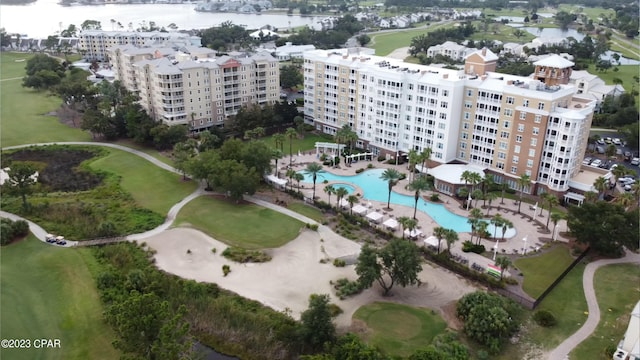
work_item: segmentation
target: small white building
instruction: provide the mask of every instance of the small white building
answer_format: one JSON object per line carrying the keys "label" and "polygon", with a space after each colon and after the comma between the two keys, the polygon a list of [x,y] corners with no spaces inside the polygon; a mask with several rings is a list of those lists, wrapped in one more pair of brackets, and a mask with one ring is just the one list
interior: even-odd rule
{"label": "small white building", "polygon": [[636,359],[640,358],[640,300],[634,308],[631,314],[628,327],[623,339],[620,342],[613,356],[613,360],[619,360]]}
{"label": "small white building", "polygon": [[294,58],[302,58],[304,51],[315,50],[315,45],[293,45],[292,42],[286,42],[285,45],[276,48],[275,57],[280,61],[286,61],[290,60]]}
{"label": "small white building", "polygon": [[255,40],[260,40],[264,38],[270,38],[274,39],[275,38],[279,38],[280,36],[279,34],[273,31],[266,29],[260,29],[258,30],[253,32],[249,34],[250,37]]}
{"label": "small white building", "polygon": [[477,49],[471,49],[464,46],[451,41],[447,41],[442,44],[433,46],[428,48],[427,52],[427,56],[431,57],[435,57],[436,55],[440,55],[449,57],[457,61],[461,61],[465,59],[467,55],[476,50]]}
{"label": "small white building", "polygon": [[607,96],[612,96],[616,97],[619,96],[625,92],[624,88],[620,84],[610,85],[606,85],[604,81],[597,76],[590,73],[584,70],[573,70],[568,83],[575,85],[576,89],[576,94],[583,94],[584,96],[597,102],[597,110]]}

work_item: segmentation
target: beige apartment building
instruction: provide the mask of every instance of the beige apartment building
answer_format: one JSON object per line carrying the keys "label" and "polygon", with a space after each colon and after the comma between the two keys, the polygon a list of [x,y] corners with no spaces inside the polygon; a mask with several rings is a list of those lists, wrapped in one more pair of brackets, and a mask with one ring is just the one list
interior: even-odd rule
{"label": "beige apartment building", "polygon": [[166,47],[177,46],[192,46],[201,47],[201,41],[200,37],[178,32],[161,32],[157,31],[151,32],[117,31],[91,30],[85,30],[80,33],[78,46],[80,52],[85,60],[107,61],[107,57],[109,48],[119,45],[132,45],[137,47],[150,46],[162,46]]}
{"label": "beige apartment building", "polygon": [[235,115],[241,107],[251,104],[273,104],[279,100],[279,65],[277,60],[269,55],[248,55],[239,53],[234,56],[226,56],[216,57],[214,50],[192,47],[182,49],[187,52],[177,52],[171,49],[150,47],[142,48],[127,45],[111,47],[108,54],[116,76],[128,90],[136,92],[140,98],[140,103],[152,118],[170,125],[188,125],[191,131],[199,131],[213,127],[222,127],[227,117]]}
{"label": "beige apartment building", "polygon": [[[491,173],[498,182],[504,182],[517,189],[517,179],[525,173],[533,180],[526,193],[552,192],[559,194],[581,190],[572,180],[580,173],[595,104],[593,100],[575,95],[575,87],[567,84],[573,64],[555,55],[537,63],[533,78],[495,73],[497,56],[487,49],[479,50],[467,56],[464,71],[405,63],[401,61],[341,49],[308,51],[304,54],[305,98],[305,118],[319,130],[333,135],[343,124],[349,124],[360,137],[359,146],[390,158],[406,155],[412,149],[421,151],[428,147],[432,149],[432,167],[447,164],[467,164],[486,173]],[[454,194],[460,186],[460,180],[440,181],[435,184],[442,193]]]}

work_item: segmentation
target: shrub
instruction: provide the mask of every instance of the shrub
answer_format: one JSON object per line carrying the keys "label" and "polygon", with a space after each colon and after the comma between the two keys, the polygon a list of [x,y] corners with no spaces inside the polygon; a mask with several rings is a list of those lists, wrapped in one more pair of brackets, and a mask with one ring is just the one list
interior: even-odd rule
{"label": "shrub", "polygon": [[355,172],[357,174],[364,172],[366,170],[363,168],[358,168],[360,169],[356,169]]}
{"label": "shrub", "polygon": [[472,242],[468,240],[463,243],[463,247],[462,251],[465,252],[472,252],[477,254],[481,254],[485,252],[485,248],[484,245],[477,245],[472,243]]}
{"label": "shrub", "polygon": [[222,268],[223,273],[225,277],[231,272],[230,267],[229,265],[223,265]]}
{"label": "shrub", "polygon": [[535,313],[534,312],[533,318],[535,322],[539,325],[543,327],[552,327],[556,325],[557,321],[554,315],[550,312],[546,310],[540,310]]}
{"label": "shrub", "polygon": [[362,292],[363,288],[359,281],[350,281],[346,278],[338,279],[334,285],[334,289],[336,290],[336,294],[342,301],[347,297],[352,296],[358,294]]}
{"label": "shrub", "polygon": [[29,231],[29,226],[27,222],[23,220],[12,221],[12,220],[5,218],[1,218],[0,240],[0,244],[5,245],[10,243],[21,237],[28,235]]}
{"label": "shrub", "polygon": [[405,180],[407,178],[407,174],[405,173],[401,173],[400,176],[399,180]]}
{"label": "shrub", "polygon": [[435,193],[432,193],[430,197],[430,200],[433,202],[439,202],[440,200],[439,198],[439,194]]}
{"label": "shrub", "polygon": [[342,267],[346,266],[346,262],[344,260],[338,259],[334,259],[333,264],[336,267]]}
{"label": "shrub", "polygon": [[223,251],[222,255],[226,258],[233,261],[241,263],[246,263],[251,262],[255,263],[266,262],[271,260],[271,256],[270,256],[262,251],[256,250],[248,250],[236,247],[228,247]]}
{"label": "shrub", "polygon": [[218,253],[217,252],[217,248],[212,248],[211,252],[214,254]]}
{"label": "shrub", "polygon": [[337,316],[343,313],[343,311],[338,305],[331,303],[328,306],[330,314],[332,318]]}
{"label": "shrub", "polygon": [[373,169],[374,167],[375,166],[371,163],[370,162],[367,166],[368,169]]}
{"label": "shrub", "polygon": [[377,160],[380,162],[384,162],[386,159],[387,158],[383,155],[380,155]]}
{"label": "shrub", "polygon": [[190,249],[187,249],[187,252],[185,253],[190,254],[192,253]]}
{"label": "shrub", "polygon": [[308,223],[304,226],[309,229],[313,231],[317,231],[318,229],[318,224],[312,224]]}

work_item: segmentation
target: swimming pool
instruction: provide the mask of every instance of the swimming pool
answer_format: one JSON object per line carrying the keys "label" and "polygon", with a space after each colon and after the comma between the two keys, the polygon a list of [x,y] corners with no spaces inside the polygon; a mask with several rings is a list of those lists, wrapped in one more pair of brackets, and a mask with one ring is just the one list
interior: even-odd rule
{"label": "swimming pool", "polygon": [[334,184],[330,184],[334,187],[334,189],[342,188],[346,189],[348,194],[354,194],[355,192],[355,188],[352,186],[348,184],[342,183],[332,183]]}
{"label": "swimming pool", "polygon": [[[386,204],[388,195],[388,184],[379,177],[386,169],[372,169],[353,176],[341,176],[326,172],[318,174],[316,182],[318,184],[325,180],[351,183],[356,185],[362,189],[364,198],[382,202]],[[428,203],[419,199],[417,209],[427,214],[440,226],[445,228],[452,229],[457,232],[471,232],[471,227],[466,218],[448,211],[445,206],[440,204]],[[392,190],[390,203],[394,204],[403,205],[413,208],[415,203],[414,197],[397,193]],[[300,173],[304,175],[304,182],[313,183],[313,178],[302,171]],[[509,229],[505,234],[505,238],[509,238],[515,235],[515,229]],[[491,234],[494,234],[494,227],[490,224],[488,230]],[[502,233],[502,229],[498,228],[496,232],[497,236],[501,237]]]}

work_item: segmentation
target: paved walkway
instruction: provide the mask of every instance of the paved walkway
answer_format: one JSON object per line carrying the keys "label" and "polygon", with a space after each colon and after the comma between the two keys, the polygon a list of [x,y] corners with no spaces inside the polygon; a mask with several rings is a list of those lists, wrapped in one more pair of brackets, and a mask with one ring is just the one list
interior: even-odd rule
{"label": "paved walkway", "polygon": [[598,304],[593,281],[595,273],[600,267],[613,264],[630,263],[640,264],[640,254],[634,253],[627,251],[625,257],[617,259],[609,259],[599,260],[588,264],[585,269],[583,276],[583,287],[588,307],[588,318],[579,330],[564,341],[550,353],[548,360],[563,360],[568,359],[568,354],[583,341],[594,332],[600,320],[600,309]]}

